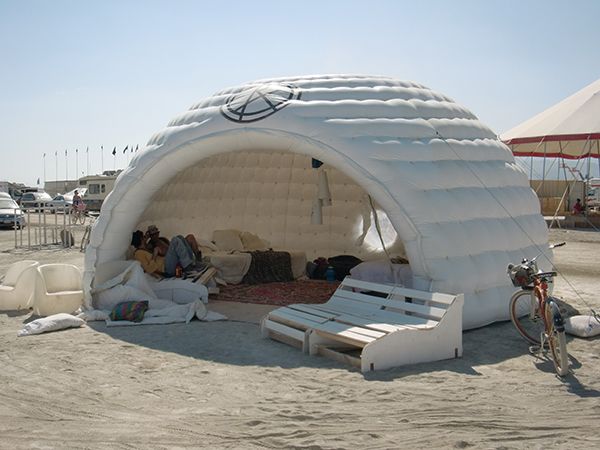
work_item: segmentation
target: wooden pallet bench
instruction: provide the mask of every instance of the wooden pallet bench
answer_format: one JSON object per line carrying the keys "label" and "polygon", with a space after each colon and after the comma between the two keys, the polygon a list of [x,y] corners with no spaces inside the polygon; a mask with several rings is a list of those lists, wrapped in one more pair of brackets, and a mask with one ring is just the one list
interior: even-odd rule
{"label": "wooden pallet bench", "polygon": [[462,317],[463,295],[452,295],[414,290],[394,285],[366,282],[346,277],[326,304],[297,304],[273,310],[262,319],[261,327],[262,335],[295,346],[312,355],[323,355],[359,367],[363,372],[384,369],[409,364],[434,361],[462,356]]}

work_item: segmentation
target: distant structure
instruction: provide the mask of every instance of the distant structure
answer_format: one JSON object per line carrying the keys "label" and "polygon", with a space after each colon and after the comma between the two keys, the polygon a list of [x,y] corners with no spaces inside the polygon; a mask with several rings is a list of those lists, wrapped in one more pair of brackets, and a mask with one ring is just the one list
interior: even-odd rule
{"label": "distant structure", "polygon": [[21,197],[23,193],[32,191],[36,191],[39,189],[36,187],[29,187],[22,183],[17,183],[6,181],[0,181],[0,192],[7,192],[12,198],[17,199]]}
{"label": "distant structure", "polygon": [[77,188],[79,185],[79,180],[57,180],[55,181],[45,181],[44,185],[44,189],[47,193],[53,197],[59,194],[63,194]]}

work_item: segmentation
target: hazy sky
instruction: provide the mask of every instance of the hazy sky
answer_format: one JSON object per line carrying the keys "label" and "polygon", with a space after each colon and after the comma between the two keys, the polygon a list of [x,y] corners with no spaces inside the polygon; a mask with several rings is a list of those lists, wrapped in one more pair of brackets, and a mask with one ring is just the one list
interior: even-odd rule
{"label": "hazy sky", "polygon": [[[355,73],[381,75],[419,82],[445,94],[466,107],[500,134],[600,78],[600,1],[510,1],[399,1],[225,1],[144,1],[140,0],[66,1],[0,0],[0,179],[35,185],[38,178],[44,179],[44,153],[46,153],[46,180],[64,179],[68,169],[69,179],[88,171],[85,148],[89,147],[89,173],[100,173],[102,164],[100,146],[104,145],[103,169],[122,168],[128,161],[122,150],[126,145],[143,145],[173,117],[219,89],[260,78],[317,73]],[[118,152],[115,160],[110,153],[116,145]]]}

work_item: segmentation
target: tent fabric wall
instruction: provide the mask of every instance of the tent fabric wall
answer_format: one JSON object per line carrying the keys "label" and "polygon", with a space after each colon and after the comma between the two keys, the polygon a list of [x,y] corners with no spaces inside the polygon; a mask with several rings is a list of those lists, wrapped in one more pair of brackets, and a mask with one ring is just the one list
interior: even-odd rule
{"label": "tent fabric wall", "polygon": [[[334,168],[371,196],[386,214],[401,240],[414,275],[413,286],[418,289],[465,294],[464,327],[469,328],[508,318],[508,301],[513,291],[505,271],[508,264],[545,251],[542,266],[551,265],[551,255],[547,249],[547,229],[539,210],[539,203],[524,173],[517,167],[509,149],[469,111],[448,98],[421,85],[389,78],[352,75],[325,75],[261,80],[221,91],[172,120],[166,128],[152,137],[144,150],[137,155],[119,177],[93,230],[85,258],[85,277],[88,285],[98,264],[124,258],[131,231],[152,219],[151,209],[167,188],[177,191],[178,180],[186,181],[185,173],[202,167],[202,161],[228,153],[246,153],[249,162],[253,152],[275,155],[290,153],[323,161],[326,167]],[[184,223],[195,213],[181,201],[176,213]],[[305,241],[303,251],[319,252],[319,241]],[[297,209],[289,208],[290,215],[302,216]],[[230,228],[224,217],[218,228]],[[266,229],[256,225],[253,231],[259,234]],[[294,235],[282,229],[280,237]],[[347,235],[349,242],[358,237]]]}

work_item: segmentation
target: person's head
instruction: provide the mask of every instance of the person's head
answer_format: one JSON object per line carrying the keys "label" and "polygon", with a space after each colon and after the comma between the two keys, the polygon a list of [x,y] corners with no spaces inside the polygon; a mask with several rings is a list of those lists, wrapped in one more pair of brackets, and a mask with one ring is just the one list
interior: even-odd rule
{"label": "person's head", "polygon": [[75,190],[74,193],[74,195],[78,195],[78,190]]}
{"label": "person's head", "polygon": [[142,246],[143,238],[144,233],[140,230],[135,230],[137,231],[133,232],[131,241],[131,245],[136,248],[136,249],[141,247]]}
{"label": "person's head", "polygon": [[576,203],[580,203],[581,201],[580,197],[579,199],[578,197],[576,200]]}
{"label": "person's head", "polygon": [[160,234],[159,230],[156,226],[152,224],[153,225],[149,225],[147,229],[146,234],[150,239],[151,241],[155,241],[158,240]]}

